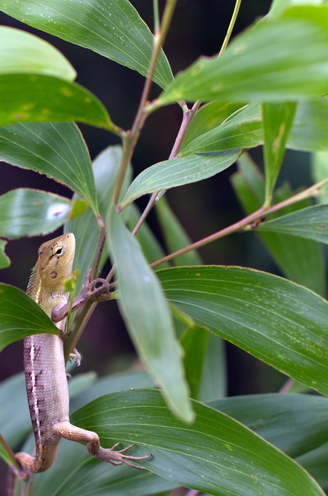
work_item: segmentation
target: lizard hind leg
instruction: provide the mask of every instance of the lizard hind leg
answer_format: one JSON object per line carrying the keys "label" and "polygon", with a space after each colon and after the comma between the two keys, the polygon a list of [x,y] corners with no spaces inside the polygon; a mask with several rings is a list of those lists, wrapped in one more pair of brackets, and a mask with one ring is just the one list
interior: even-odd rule
{"label": "lizard hind leg", "polygon": [[87,443],[87,449],[89,453],[98,459],[108,462],[114,465],[118,465],[125,464],[131,467],[143,470],[146,468],[132,462],[151,458],[151,455],[136,457],[124,454],[134,445],[132,444],[121,450],[115,450],[119,443],[114,444],[113,448],[105,449],[100,446],[99,436],[95,432],[86,430],[75,426],[66,421],[53,425],[53,432],[68,440]]}

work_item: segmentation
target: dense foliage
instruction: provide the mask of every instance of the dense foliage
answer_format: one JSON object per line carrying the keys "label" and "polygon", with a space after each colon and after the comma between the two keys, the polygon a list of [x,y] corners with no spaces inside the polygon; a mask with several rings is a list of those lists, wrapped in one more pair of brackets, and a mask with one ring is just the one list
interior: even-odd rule
{"label": "dense foliage", "polygon": [[[78,444],[61,441],[57,463],[48,471],[35,477],[32,495],[140,495],[169,491],[178,485],[220,496],[320,496],[328,485],[328,398],[328,303],[325,299],[325,260],[322,245],[328,242],[328,207],[325,188],[328,183],[328,4],[324,1],[273,0],[270,12],[229,42],[240,4],[238,0],[219,56],[201,58],[175,77],[162,47],[167,36],[176,1],[167,0],[160,16],[154,0],[154,35],[128,0],[13,0],[0,2],[0,10],[29,25],[95,52],[143,75],[146,84],[130,131],[115,124],[104,105],[89,90],[74,82],[76,73],[69,61],[53,46],[26,31],[0,26],[0,159],[12,165],[37,171],[73,190],[71,199],[36,189],[17,188],[0,196],[0,268],[10,265],[4,248],[8,240],[51,233],[60,227],[76,235],[77,247],[74,268],[81,275],[70,283],[78,295],[87,270],[92,267],[95,276],[109,257],[113,267],[107,277],[113,293],[137,352],[147,372],[129,372],[97,379],[88,373],[72,378],[71,423],[97,432],[105,448],[118,441],[124,445],[134,443],[133,455],[152,454],[143,473],[128,467],[113,467],[95,460]],[[232,186],[247,216],[193,244],[163,196],[167,190],[211,178],[238,162],[238,171],[231,176]],[[290,377],[283,391],[299,393],[224,397],[225,362],[223,340],[229,341]],[[284,278],[248,267],[204,265],[196,249],[234,232],[249,231],[262,238]],[[138,175],[132,173],[133,154],[147,117],[171,103],[181,106],[183,118],[169,159],[153,164]],[[0,349],[31,334],[57,331],[41,309],[20,289],[0,282]],[[21,374],[0,384],[0,432],[13,449],[26,438],[31,423],[23,406],[24,382]],[[275,188],[286,148],[311,152],[314,184],[294,193],[288,185]],[[92,162],[77,122],[101,128],[121,139],[121,146],[108,147]],[[154,205],[167,247],[167,255],[144,220]],[[89,305],[71,323],[71,337],[77,335],[91,314]],[[264,174],[249,157],[248,150],[263,145]],[[134,201],[145,195],[152,195],[144,212],[140,213]],[[0,454],[10,465],[12,455],[3,441]],[[158,89],[158,98],[149,100],[152,82]],[[30,436],[23,449],[32,452],[33,440]]]}

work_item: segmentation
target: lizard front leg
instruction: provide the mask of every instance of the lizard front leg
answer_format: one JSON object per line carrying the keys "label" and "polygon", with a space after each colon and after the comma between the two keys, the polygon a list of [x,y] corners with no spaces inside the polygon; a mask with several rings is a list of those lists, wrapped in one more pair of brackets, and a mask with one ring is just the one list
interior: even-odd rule
{"label": "lizard front leg", "polygon": [[88,452],[98,459],[108,462],[114,465],[118,465],[125,464],[131,467],[143,470],[146,468],[131,462],[140,460],[149,459],[151,455],[136,457],[124,454],[133,447],[133,443],[124,449],[115,451],[115,449],[120,443],[116,443],[112,448],[106,449],[101,447],[99,437],[95,432],[86,430],[73,425],[67,421],[56,424],[52,426],[54,434],[71,441],[86,442]]}

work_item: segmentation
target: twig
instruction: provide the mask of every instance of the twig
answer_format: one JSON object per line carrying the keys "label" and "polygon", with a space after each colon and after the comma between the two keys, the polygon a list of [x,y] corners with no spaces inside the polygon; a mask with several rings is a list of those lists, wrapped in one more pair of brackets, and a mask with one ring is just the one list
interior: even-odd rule
{"label": "twig", "polygon": [[292,204],[316,195],[320,189],[328,183],[328,178],[327,178],[319,182],[304,190],[298,194],[269,207],[265,205],[251,214],[239,221],[215,233],[170,254],[150,264],[151,267],[155,267],[178,256],[206,245],[216,240],[245,228],[264,215],[267,215]]}

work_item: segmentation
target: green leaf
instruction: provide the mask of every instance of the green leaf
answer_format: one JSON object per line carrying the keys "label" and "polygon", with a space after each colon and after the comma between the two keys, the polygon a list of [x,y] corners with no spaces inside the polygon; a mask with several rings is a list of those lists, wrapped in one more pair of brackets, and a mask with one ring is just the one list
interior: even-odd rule
{"label": "green leaf", "polygon": [[[174,252],[191,244],[191,240],[175,215],[171,209],[165,197],[162,197],[155,205],[156,209],[156,213],[160,223],[167,247],[170,252]],[[202,263],[201,258],[197,251],[194,250],[179,256],[174,259],[174,263],[177,265],[198,265]]]}
{"label": "green leaf", "polygon": [[328,337],[326,331],[328,312],[328,302],[304,287],[268,273],[240,267],[201,266],[164,269],[157,273],[169,300],[194,319],[197,325],[203,326],[300,382],[324,394],[328,394],[328,366],[327,359]]}
{"label": "green leaf", "polygon": [[157,385],[162,388],[164,397],[175,415],[189,423],[193,420],[193,414],[188,399],[187,385],[184,378],[181,355],[182,350],[175,336],[171,316],[161,287],[154,273],[150,268],[142,253],[139,245],[133,236],[125,227],[122,220],[113,207],[110,212],[108,220],[108,246],[111,252],[112,261],[116,266],[116,272],[119,285],[119,296],[118,303],[124,320],[141,359]]}
{"label": "green leaf", "polygon": [[103,396],[74,413],[71,418],[73,423],[81,427],[96,431],[100,436],[102,445],[109,448],[117,439],[125,445],[135,443],[133,452],[136,456],[151,453],[153,457],[141,464],[159,475],[175,482],[180,485],[216,495],[247,496],[258,494],[286,496],[297,496],[301,494],[322,496],[323,492],[312,478],[288,457],[239,423],[222,413],[193,401],[194,408],[197,415],[195,423],[187,426],[174,418],[165,406],[159,392],[155,390],[122,391]]}
{"label": "green leaf", "polygon": [[87,200],[94,212],[98,213],[97,201],[94,181],[89,153],[81,133],[77,126],[72,123],[52,123],[21,123],[0,128],[0,159],[13,165],[34,170],[58,181],[64,184]]}
{"label": "green leaf", "polygon": [[[289,278],[294,281],[307,287],[324,296],[326,293],[325,265],[322,248],[318,242],[304,239],[289,235],[270,232],[264,232],[255,230],[262,240],[280,269]],[[264,180],[259,171],[245,153],[238,161],[238,167],[239,171],[232,176],[232,183],[241,204],[248,215],[262,206],[264,201]],[[284,185],[275,192],[275,201],[278,202],[290,197],[293,193],[287,185]],[[302,208],[309,205],[309,200],[303,202],[299,202],[281,210],[279,213],[271,214],[274,216]]]}
{"label": "green leaf", "polygon": [[[78,0],[56,0],[56,5],[50,0],[15,0],[8,2],[0,0],[0,9],[9,15],[36,28],[75,44],[92,50],[110,59],[139,72],[143,75],[147,74],[151,57],[153,42],[153,37],[149,29],[133,6],[126,0],[111,0],[109,4],[106,0],[92,0],[82,3]],[[164,88],[173,78],[172,73],[168,62],[163,52],[161,52],[154,76],[154,81]]]}
{"label": "green leaf", "polygon": [[72,412],[73,411],[81,407],[103,395],[104,392],[109,393],[127,389],[148,388],[154,388],[154,382],[146,371],[134,370],[135,371],[130,371],[113,374],[99,378],[93,385],[76,397],[74,397],[70,402]]}
{"label": "green leaf", "polygon": [[326,97],[322,97],[321,99],[307,102],[301,102],[298,106],[294,120],[287,143],[287,147],[298,150],[309,151],[328,150],[327,138],[328,124],[327,120],[328,116],[328,101]]}
{"label": "green leaf", "polygon": [[[304,0],[273,0],[270,9],[269,14],[271,17],[276,16],[276,17],[280,16],[283,12],[285,10],[291,6],[294,5],[300,5],[304,4]],[[306,0],[306,4],[309,5],[320,5],[324,2],[321,0]]]}
{"label": "green leaf", "polygon": [[207,342],[209,335],[208,331],[198,326],[194,325],[187,328],[181,337],[180,342],[184,350],[184,365],[186,376],[191,392],[190,396],[195,399],[198,399],[200,389],[202,373],[206,357]]}
{"label": "green leaf", "polygon": [[79,85],[51,76],[40,74],[14,74],[0,74],[0,99],[2,103],[0,114],[0,126],[29,121],[33,122],[48,121],[58,122],[77,121],[104,128],[111,131],[114,127],[106,110],[99,100],[91,93]]}
{"label": "green leaf", "polygon": [[259,395],[251,395],[226,398],[209,402],[210,406],[232,417],[245,425],[288,455],[295,458],[314,449],[328,441],[328,429],[326,418],[328,399],[312,395],[296,394],[263,394]]}
{"label": "green leaf", "polygon": [[91,372],[81,373],[74,376],[70,379],[69,384],[69,391],[70,399],[76,396],[78,396],[83,392],[91,387],[95,383],[97,379],[97,374],[92,371]]}
{"label": "green leaf", "polygon": [[58,195],[37,190],[25,188],[21,188],[7,192],[0,196],[0,230],[1,236],[8,238],[18,238],[26,236],[31,236],[44,235],[54,231],[68,221],[70,216],[72,206],[72,202],[66,198]]}
{"label": "green leaf", "polygon": [[227,372],[226,355],[225,342],[218,336],[212,333],[209,333],[206,352],[206,358],[202,372],[200,390],[198,400],[204,402],[227,396]]}
{"label": "green leaf", "polygon": [[231,115],[221,124],[204,133],[190,142],[182,149],[181,154],[186,155],[193,153],[205,153],[234,148],[251,148],[263,143],[263,132],[261,111],[259,102],[251,102],[251,103],[237,110]]}
{"label": "green leaf", "polygon": [[[159,242],[155,236],[153,232],[149,227],[145,220],[140,227],[137,233],[136,237],[148,262],[151,263],[160,259],[165,256],[165,254]],[[140,218],[141,214],[138,208],[135,204],[131,204],[126,210],[124,210],[123,214],[127,213],[126,217],[126,224],[128,228],[132,231]],[[162,269],[169,266],[167,262],[159,265]]]}
{"label": "green leaf", "polygon": [[[319,96],[328,92],[328,68],[326,63],[328,51],[328,7],[294,7],[289,18],[271,20],[266,18],[252,26],[235,38],[221,57],[201,58],[189,68],[178,75],[175,81],[169,85],[159,98],[158,104],[162,105],[183,100],[191,101],[198,100],[206,101],[213,100],[239,101],[241,102],[256,99],[263,101],[292,100]],[[297,16],[300,8],[301,15]]]}
{"label": "green leaf", "polygon": [[[179,149],[180,152],[185,149],[188,144],[199,136],[209,131],[218,126],[242,106],[240,103],[232,102],[213,101],[200,107],[188,126],[187,131],[183,139],[182,144]],[[226,148],[234,148],[229,146]]]}
{"label": "green leaf", "polygon": [[0,74],[25,73],[41,74],[55,76],[72,82],[76,76],[76,72],[66,58],[54,47],[45,41],[29,33],[13,28],[5,26],[0,26]]}
{"label": "green leaf", "polygon": [[35,302],[21,290],[12,286],[6,284],[0,283],[0,352],[8,345],[13,342],[21,339],[29,335],[44,333],[50,333],[59,335],[59,331],[39,305]]}
{"label": "green leaf", "polygon": [[328,476],[327,472],[328,456],[328,442],[322,446],[298,458],[297,461],[299,463],[317,480],[319,484],[325,488],[328,488]]}
{"label": "green leaf", "polygon": [[6,255],[5,251],[5,247],[7,243],[8,242],[0,239],[0,268],[6,268],[10,266],[10,260],[8,256]]}
{"label": "green leaf", "polygon": [[216,153],[209,153],[190,155],[189,156],[160,162],[146,169],[133,181],[120,205],[121,210],[137,198],[148,193],[192,183],[208,178],[224,170],[236,161],[240,153],[240,149],[233,149]]}
{"label": "green leaf", "polygon": [[[60,443],[57,459],[51,469],[35,477],[33,485],[33,496],[79,496],[123,496],[143,496],[150,490],[152,494],[173,488],[177,485],[147,471],[136,470],[126,466],[115,467],[105,462],[100,463],[88,453],[85,447],[73,442],[62,439]],[[32,440],[22,448],[26,452],[32,453],[34,444]],[[17,492],[15,496],[20,496],[21,492]]]}
{"label": "green leaf", "polygon": [[264,161],[266,184],[266,194],[265,192],[266,201],[271,202],[273,191],[282,163],[285,151],[286,144],[293,121],[297,106],[295,102],[275,103],[262,103],[263,133],[264,131]]}
{"label": "green leaf", "polygon": [[23,373],[19,373],[1,382],[0,387],[0,396],[2,408],[0,410],[0,418],[1,432],[10,446],[15,447],[19,443],[21,443],[31,429],[31,419],[27,408],[22,408],[22,400],[26,398],[25,378]]}
{"label": "green leaf", "polygon": [[[99,237],[99,227],[96,218],[92,212],[89,210],[84,213],[70,222],[65,227],[65,232],[74,232],[76,239],[76,248],[73,269],[80,269],[80,276],[77,286],[77,292],[79,292],[87,271],[91,267]],[[115,180],[122,153],[121,146],[115,146],[113,147],[108,147],[101,152],[95,159],[92,164],[92,168],[97,194],[97,199],[99,206],[99,211],[103,219],[105,219],[112,194]],[[105,247],[100,264],[100,269],[102,268],[108,256],[108,252]],[[73,199],[78,197],[74,195]]]}
{"label": "green leaf", "polygon": [[[232,114],[220,125],[212,126],[210,130],[204,133],[199,132],[200,136],[196,137],[192,140],[181,150],[181,154],[212,152],[236,147],[245,148],[251,148],[263,144],[264,140],[261,107],[259,102],[254,101],[249,104],[241,108]],[[287,148],[298,150],[307,151],[327,150],[328,146],[326,137],[328,132],[328,100],[324,97],[313,101],[304,101],[298,103],[296,112],[292,126],[286,143]]]}
{"label": "green leaf", "polygon": [[[319,151],[319,152],[311,154],[311,175],[315,183],[323,180],[328,177],[328,153],[325,151]],[[317,203],[328,203],[328,184],[320,189],[320,194],[314,198]]]}
{"label": "green leaf", "polygon": [[328,242],[328,222],[327,218],[328,212],[328,204],[321,204],[299,210],[263,223],[256,228],[259,230],[284,233],[318,241],[327,244]]}

